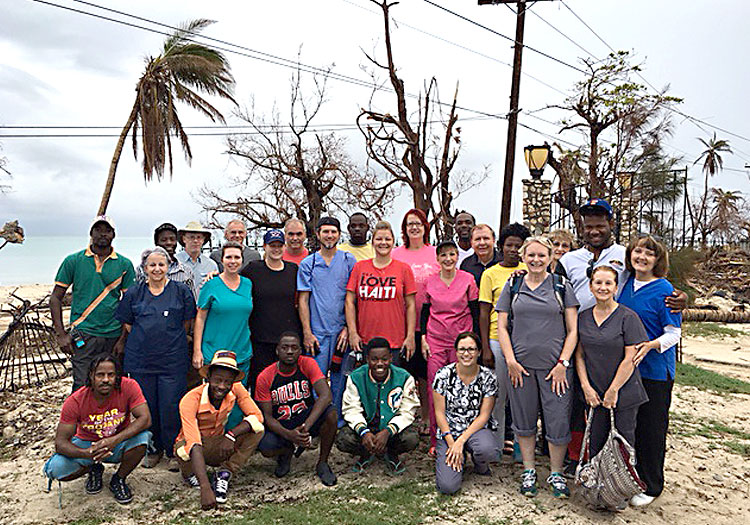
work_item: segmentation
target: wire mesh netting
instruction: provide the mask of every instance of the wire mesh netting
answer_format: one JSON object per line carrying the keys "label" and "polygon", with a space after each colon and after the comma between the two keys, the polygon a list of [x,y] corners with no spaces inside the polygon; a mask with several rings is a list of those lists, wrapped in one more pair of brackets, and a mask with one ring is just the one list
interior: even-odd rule
{"label": "wire mesh netting", "polygon": [[65,375],[70,371],[67,355],[61,351],[57,343],[49,312],[47,296],[35,304],[12,293],[10,302],[2,312],[13,317],[7,328],[0,336],[0,392],[15,391],[30,386],[36,386]]}

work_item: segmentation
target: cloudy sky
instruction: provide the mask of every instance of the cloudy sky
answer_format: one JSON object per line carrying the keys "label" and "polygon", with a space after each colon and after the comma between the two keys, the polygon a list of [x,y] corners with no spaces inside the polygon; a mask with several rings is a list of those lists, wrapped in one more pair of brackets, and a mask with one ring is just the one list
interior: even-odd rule
{"label": "cloudy sky", "polygon": [[[133,107],[134,87],[148,55],[159,53],[163,35],[57,7],[53,4],[163,31],[159,26],[102,10],[90,3],[71,0],[6,0],[0,4],[0,113],[0,151],[13,175],[11,192],[0,196],[0,221],[18,218],[30,235],[80,234],[98,206],[116,137],[11,138],[6,135],[72,134],[116,135]],[[581,56],[604,57],[611,48],[633,51],[644,64],[644,77],[655,87],[671,86],[671,93],[686,99],[680,110],[724,130],[716,133],[730,142],[736,155],[724,157],[726,170],[714,182],[727,189],[750,190],[746,164],[750,164],[750,134],[746,98],[750,72],[743,64],[750,37],[746,27],[750,12],[747,0],[704,2],[669,0],[569,0],[536,3],[527,17],[525,43],[573,66]],[[382,56],[382,17],[369,0],[278,0],[273,2],[98,0],[101,5],[171,26],[196,17],[217,20],[204,34],[247,48],[293,60],[301,47],[301,61],[317,67],[333,66],[335,73],[367,80],[365,52]],[[391,10],[396,22],[393,34],[394,54],[409,93],[419,93],[425,79],[436,76],[442,99],[448,100],[459,80],[459,105],[485,113],[507,113],[512,55],[511,42],[431,5],[439,4],[508,36],[514,33],[515,16],[507,6],[477,6],[475,0],[404,0]],[[181,225],[201,214],[195,195],[203,183],[218,187],[243,169],[228,158],[223,136],[192,136],[194,159],[189,167],[175,149],[174,178],[146,185],[129,144],[124,149],[109,210],[118,222],[120,235],[141,236],[166,219]],[[533,112],[550,104],[560,103],[580,74],[572,68],[526,49],[523,61],[520,122],[542,133],[519,128],[515,189],[527,172],[521,154],[523,146],[556,139],[560,115],[551,110]],[[477,171],[488,165],[491,175],[481,186],[459,198],[458,207],[471,209],[482,222],[498,223],[506,129],[505,120],[482,118],[468,110],[460,112],[464,148],[459,161],[461,171]],[[228,56],[237,81],[236,98],[244,106],[254,97],[256,111],[269,113],[274,105],[286,111],[291,69],[231,52]],[[370,89],[330,79],[327,101],[316,122],[320,125],[351,125],[370,96]],[[691,166],[692,188],[700,187],[700,169],[692,165],[702,148],[696,137],[708,138],[714,129],[678,117],[670,151],[685,158],[682,164]],[[355,131],[345,130],[351,157],[364,164],[362,137]],[[205,126],[211,123],[186,108],[179,109],[185,126]],[[7,126],[97,126],[101,129],[14,129]],[[378,110],[394,111],[390,96],[376,97]],[[410,204],[405,191],[393,216]],[[217,102],[226,115],[233,113],[230,104]],[[515,200],[513,216],[520,217],[519,199]],[[577,142],[573,134],[560,137]]]}

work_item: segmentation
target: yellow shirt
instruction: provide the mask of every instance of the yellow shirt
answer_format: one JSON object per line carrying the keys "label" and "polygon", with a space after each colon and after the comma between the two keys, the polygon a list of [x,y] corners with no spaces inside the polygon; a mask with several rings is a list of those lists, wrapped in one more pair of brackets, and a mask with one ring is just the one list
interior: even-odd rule
{"label": "yellow shirt", "polygon": [[343,243],[338,245],[338,249],[351,253],[355,258],[357,262],[368,259],[374,258],[374,251],[371,243],[369,242],[365,244],[360,246],[354,246],[349,243]]}
{"label": "yellow shirt", "polygon": [[498,315],[495,309],[498,300],[503,288],[508,280],[514,272],[520,269],[526,270],[527,266],[523,263],[519,263],[517,267],[505,267],[498,263],[485,270],[482,274],[480,282],[479,293],[479,301],[491,304],[489,339],[498,340]]}

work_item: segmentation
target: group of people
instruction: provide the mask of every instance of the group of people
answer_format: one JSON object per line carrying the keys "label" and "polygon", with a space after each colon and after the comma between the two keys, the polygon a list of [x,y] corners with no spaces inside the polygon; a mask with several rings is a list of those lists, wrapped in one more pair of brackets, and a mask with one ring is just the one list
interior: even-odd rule
{"label": "group of people", "polygon": [[[427,453],[435,458],[437,490],[449,494],[459,491],[470,454],[475,475],[488,475],[503,453],[514,454],[523,465],[519,492],[534,497],[538,489],[535,461],[539,418],[550,464],[548,483],[555,497],[569,497],[568,481],[579,462],[585,418],[591,419],[590,457],[601,449],[609,431],[611,409],[617,430],[637,449],[637,470],[647,489],[629,502],[634,505],[647,505],[663,491],[663,467],[680,318],[687,297],[667,282],[667,249],[654,236],[638,236],[627,248],[613,242],[611,206],[602,199],[591,199],[580,208],[583,246],[575,251],[573,236],[564,229],[535,237],[521,224],[506,225],[496,241],[494,229],[462,211],[455,218],[456,239],[429,244],[429,222],[421,209],[408,210],[401,223],[402,245],[394,249],[396,237],[390,223],[381,220],[372,227],[362,212],[349,216],[349,242],[340,244],[341,226],[335,217],[322,217],[316,226],[317,251],[307,252],[305,224],[295,218],[263,235],[263,255],[244,245],[247,232],[241,220],[227,223],[223,246],[208,255],[203,251],[211,232],[193,221],[180,230],[167,222],[154,230],[154,247],[144,251],[137,269],[112,247],[116,227],[110,217],[99,216],[91,223],[89,247],[66,258],[58,271],[50,305],[59,345],[72,356],[73,392],[64,403],[55,441],[56,453],[43,467],[51,483],[87,475],[86,492],[102,490],[103,462],[120,464],[108,485],[118,503],[132,501],[127,477],[141,461],[149,469],[163,460],[190,486],[199,489],[203,509],[226,501],[230,481],[256,450],[276,461],[275,477],[288,475],[293,459],[308,449],[319,448],[315,474],[325,486],[336,485],[337,477],[327,462],[333,446],[355,457],[353,470],[362,471],[378,458],[394,476],[406,471],[402,455],[419,447],[420,435],[430,439]],[[62,299],[72,285],[70,324],[63,323]],[[217,467],[212,480],[206,466]]]}

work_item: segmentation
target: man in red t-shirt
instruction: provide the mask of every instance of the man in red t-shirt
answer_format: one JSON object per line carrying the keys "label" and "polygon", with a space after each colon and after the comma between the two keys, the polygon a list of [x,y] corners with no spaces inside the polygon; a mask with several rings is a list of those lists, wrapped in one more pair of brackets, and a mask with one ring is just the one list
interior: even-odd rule
{"label": "man in red t-shirt", "polygon": [[144,457],[150,437],[151,416],[145,399],[136,381],[122,376],[116,358],[110,355],[104,355],[93,362],[88,373],[86,385],[75,392],[65,400],[55,438],[56,454],[45,463],[44,470],[51,486],[52,480],[69,481],[88,473],[85,489],[88,494],[96,494],[102,490],[103,462],[120,464],[117,472],[112,475],[109,487],[118,503],[127,504],[134,498],[125,480]]}
{"label": "man in red t-shirt", "polygon": [[277,457],[277,467],[274,472],[277,477],[282,477],[289,473],[292,455],[298,455],[312,446],[312,437],[320,436],[320,451],[315,473],[325,486],[336,485],[337,479],[327,462],[338,429],[336,412],[332,405],[332,392],[316,361],[310,357],[301,355],[301,342],[298,334],[284,331],[276,347],[278,362],[264,369],[257,378],[255,396],[263,414],[267,429],[257,449],[266,457]]}

